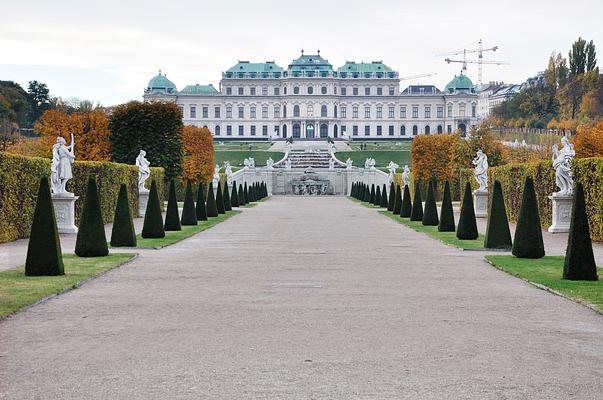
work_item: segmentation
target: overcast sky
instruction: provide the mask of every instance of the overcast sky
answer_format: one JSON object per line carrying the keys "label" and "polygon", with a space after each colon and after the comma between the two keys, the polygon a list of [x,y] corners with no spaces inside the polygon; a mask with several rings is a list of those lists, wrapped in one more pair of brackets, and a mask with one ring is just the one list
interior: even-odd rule
{"label": "overcast sky", "polygon": [[[536,0],[484,0],[476,1],[460,0],[394,1],[388,0],[306,1],[182,0],[161,1],[119,0],[88,1],[70,0],[0,0],[2,19],[0,26],[0,80],[15,80],[26,88],[28,80],[38,80],[47,84],[53,95],[95,100],[107,106],[140,98],[148,82],[161,68],[179,89],[194,83],[218,85],[222,73],[240,60],[259,61],[273,60],[283,68],[304,49],[308,55],[318,50],[337,68],[347,60],[366,61],[381,60],[403,76],[434,72],[436,76],[403,82],[402,86],[412,83],[435,84],[441,88],[461,69],[460,64],[446,64],[439,54],[476,46],[481,37],[486,47],[496,45],[500,47],[496,53],[487,53],[483,58],[506,61],[511,65],[484,67],[484,81],[520,82],[544,69],[551,51],[561,51],[566,56],[572,42],[579,36],[594,40],[603,61],[603,2],[599,0]],[[468,76],[477,82],[477,64],[468,66]]]}

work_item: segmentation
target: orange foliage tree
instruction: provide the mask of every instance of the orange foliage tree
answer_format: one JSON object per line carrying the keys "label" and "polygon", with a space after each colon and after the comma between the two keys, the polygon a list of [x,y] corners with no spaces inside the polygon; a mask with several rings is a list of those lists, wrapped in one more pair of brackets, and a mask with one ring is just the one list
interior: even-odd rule
{"label": "orange foliage tree", "polygon": [[577,157],[581,158],[586,157],[603,157],[603,120],[596,125],[592,127],[585,125],[580,125],[577,129],[577,133],[574,142]]}
{"label": "orange foliage tree", "polygon": [[87,112],[77,112],[70,114],[57,110],[48,110],[43,114],[34,127],[35,131],[42,135],[42,137],[39,142],[41,156],[50,157],[52,146],[55,143],[58,136],[63,136],[69,145],[71,138],[74,134],[76,155],[78,160],[97,161],[106,161],[110,159],[110,155],[111,143],[109,139],[111,133],[108,127],[109,121],[109,117],[105,112],[98,110]]}
{"label": "orange foliage tree", "polygon": [[192,126],[184,126],[182,135],[184,159],[183,160],[183,172],[182,177],[184,181],[189,180],[194,183],[198,183],[201,181],[207,182],[212,178],[214,170],[214,148],[212,135],[208,128],[200,128]]}
{"label": "orange foliage tree", "polygon": [[441,134],[437,135],[422,135],[414,138],[411,147],[411,155],[414,179],[427,180],[434,178],[440,181],[448,180],[453,178],[455,173],[453,164],[454,156],[454,149],[459,139],[457,135],[451,134]]}

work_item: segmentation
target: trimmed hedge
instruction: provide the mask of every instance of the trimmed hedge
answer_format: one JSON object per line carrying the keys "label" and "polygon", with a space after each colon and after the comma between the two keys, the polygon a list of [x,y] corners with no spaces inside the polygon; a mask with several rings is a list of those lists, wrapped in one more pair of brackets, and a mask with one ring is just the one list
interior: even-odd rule
{"label": "trimmed hedge", "polygon": [[[38,183],[41,177],[50,177],[50,159],[35,157],[29,157],[0,152],[0,243],[28,237],[30,233],[38,189]],[[126,184],[130,206],[134,216],[138,217],[138,170],[136,166],[109,162],[76,161],[72,166],[74,178],[67,183],[67,190],[80,197],[75,205],[76,224],[79,224],[79,219],[85,200],[86,188],[89,177],[95,177],[101,202],[101,210],[104,223],[111,223],[113,219],[121,184]],[[151,175],[147,182],[147,187],[154,178],[157,184],[157,189],[160,199],[164,199],[164,173],[162,168],[151,168]]]}

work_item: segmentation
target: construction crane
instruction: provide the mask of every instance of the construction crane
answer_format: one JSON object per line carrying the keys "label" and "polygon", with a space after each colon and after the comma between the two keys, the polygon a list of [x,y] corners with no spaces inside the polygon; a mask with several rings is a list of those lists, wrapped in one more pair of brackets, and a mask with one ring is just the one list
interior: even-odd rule
{"label": "construction crane", "polygon": [[[444,61],[448,63],[462,63],[462,70],[466,76],[467,67],[467,63],[478,64],[478,84],[481,84],[483,79],[483,64],[500,65],[508,65],[509,63],[504,61],[486,60],[483,59],[483,53],[490,51],[494,52],[498,50],[498,46],[489,47],[484,49],[482,39],[478,41],[479,47],[476,49],[464,49],[460,51],[457,51],[439,55],[440,56],[460,55],[460,54],[464,55],[462,60],[454,60],[447,57]],[[478,55],[478,60],[467,60],[467,54],[475,54],[476,52]]]}
{"label": "construction crane", "polygon": [[417,79],[418,78],[428,77],[433,76],[438,74],[433,72],[432,73],[428,73],[412,75],[402,77],[398,78],[402,81],[405,80]]}

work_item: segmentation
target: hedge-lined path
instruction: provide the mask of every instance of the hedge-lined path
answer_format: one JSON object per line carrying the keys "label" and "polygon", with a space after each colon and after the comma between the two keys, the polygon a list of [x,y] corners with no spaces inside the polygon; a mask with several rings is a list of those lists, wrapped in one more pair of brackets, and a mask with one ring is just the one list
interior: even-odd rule
{"label": "hedge-lined path", "polygon": [[603,317],[585,307],[537,289],[486,264],[479,252],[463,252],[432,240],[343,197],[303,198],[278,196],[189,239],[161,250],[144,252],[137,260],[55,299],[0,322],[0,399],[106,399],[156,399],[179,398],[229,399],[269,398],[296,399],[328,399],[559,398],[596,399],[603,390]]}

